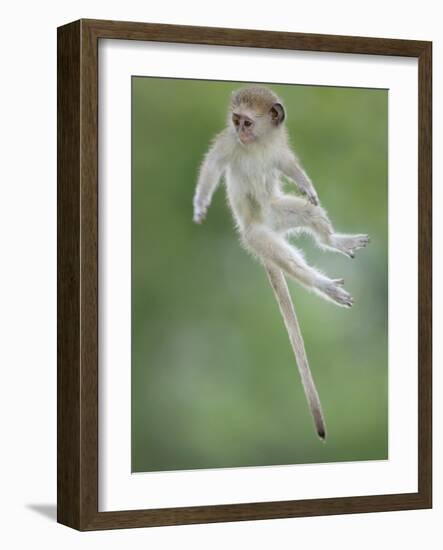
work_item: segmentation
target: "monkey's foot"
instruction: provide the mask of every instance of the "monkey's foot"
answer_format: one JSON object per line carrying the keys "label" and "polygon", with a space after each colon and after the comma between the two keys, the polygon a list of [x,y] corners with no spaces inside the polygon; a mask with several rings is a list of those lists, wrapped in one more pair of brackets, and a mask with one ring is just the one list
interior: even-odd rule
{"label": "monkey's foot", "polygon": [[334,234],[332,237],[332,244],[337,250],[351,258],[355,258],[355,252],[360,249],[366,247],[370,240],[368,235],[364,234],[350,235],[346,235]]}
{"label": "monkey's foot", "polygon": [[344,280],[342,279],[333,279],[328,281],[322,285],[321,291],[330,299],[339,306],[348,308],[352,307],[353,303],[353,299],[351,295],[343,288]]}

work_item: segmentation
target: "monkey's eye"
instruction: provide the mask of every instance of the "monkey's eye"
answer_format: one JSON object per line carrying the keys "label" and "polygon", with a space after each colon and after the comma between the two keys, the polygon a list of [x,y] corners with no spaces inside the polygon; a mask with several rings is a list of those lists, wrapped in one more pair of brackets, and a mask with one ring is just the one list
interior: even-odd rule
{"label": "monkey's eye", "polygon": [[250,127],[252,126],[252,122],[248,120],[245,120],[244,124],[246,127]]}
{"label": "monkey's eye", "polygon": [[236,126],[240,125],[239,124],[239,119],[235,117],[233,117],[233,124]]}

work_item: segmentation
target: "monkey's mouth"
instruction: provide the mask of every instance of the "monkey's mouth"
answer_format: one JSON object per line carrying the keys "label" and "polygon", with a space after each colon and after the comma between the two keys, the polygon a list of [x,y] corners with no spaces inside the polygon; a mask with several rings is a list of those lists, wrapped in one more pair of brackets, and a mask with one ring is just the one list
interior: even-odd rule
{"label": "monkey's mouth", "polygon": [[255,136],[252,134],[239,134],[239,139],[242,144],[246,145],[255,141]]}

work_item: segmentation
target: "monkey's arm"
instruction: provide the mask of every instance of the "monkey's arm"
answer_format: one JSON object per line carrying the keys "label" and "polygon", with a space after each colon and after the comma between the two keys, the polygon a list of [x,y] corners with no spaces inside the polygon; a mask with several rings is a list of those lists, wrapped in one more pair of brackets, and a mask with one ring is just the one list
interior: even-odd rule
{"label": "monkey's arm", "polygon": [[299,161],[293,152],[288,148],[283,152],[278,160],[277,165],[280,170],[284,175],[293,180],[301,192],[306,195],[308,199],[312,204],[317,205],[319,204],[318,196],[314,187],[309,177],[303,169]]}
{"label": "monkey's arm", "polygon": [[193,222],[200,224],[204,220],[213,195],[219,183],[227,164],[227,156],[223,141],[223,136],[219,136],[205,157],[200,170],[197,185],[195,191],[193,202],[194,211]]}

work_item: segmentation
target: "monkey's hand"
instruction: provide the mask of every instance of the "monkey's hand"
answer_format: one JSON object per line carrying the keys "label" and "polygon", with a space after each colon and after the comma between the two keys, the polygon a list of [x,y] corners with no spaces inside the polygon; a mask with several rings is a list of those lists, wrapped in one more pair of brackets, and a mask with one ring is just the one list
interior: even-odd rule
{"label": "monkey's hand", "polygon": [[194,210],[193,219],[194,223],[198,224],[202,224],[206,217],[207,211],[207,206],[200,205],[196,204],[195,206],[194,204]]}
{"label": "monkey's hand", "polygon": [[309,188],[305,190],[305,194],[309,202],[314,205],[317,206],[319,205],[319,199],[317,194],[314,188],[312,187]]}

